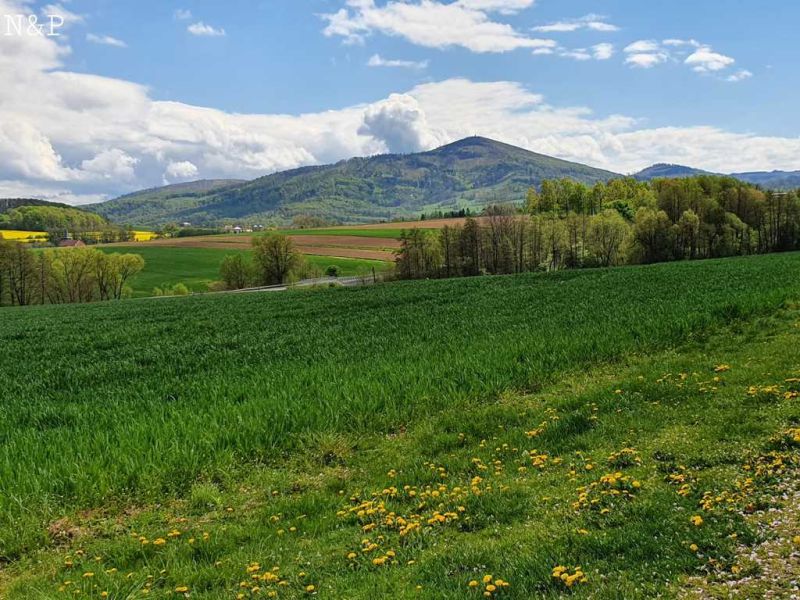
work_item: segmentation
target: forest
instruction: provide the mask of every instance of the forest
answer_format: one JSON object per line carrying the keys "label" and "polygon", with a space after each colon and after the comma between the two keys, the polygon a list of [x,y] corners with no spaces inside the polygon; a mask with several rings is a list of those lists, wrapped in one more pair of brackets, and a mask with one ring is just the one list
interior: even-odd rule
{"label": "forest", "polygon": [[589,186],[569,179],[543,181],[540,190],[530,188],[523,209],[510,204],[489,206],[480,219],[467,218],[462,225],[446,226],[439,230],[414,229],[404,232],[397,262],[398,277],[408,279],[518,273],[523,272],[650,263],[769,253],[800,249],[800,195],[796,192],[771,192],[728,177],[705,175],[683,179],[664,179],[642,182],[627,178]]}

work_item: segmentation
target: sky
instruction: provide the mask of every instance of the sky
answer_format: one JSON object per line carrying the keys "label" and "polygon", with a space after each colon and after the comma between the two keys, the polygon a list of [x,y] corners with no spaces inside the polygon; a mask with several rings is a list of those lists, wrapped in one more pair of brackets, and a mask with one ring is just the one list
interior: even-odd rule
{"label": "sky", "polygon": [[75,204],[98,202],[135,190],[196,179],[229,178],[251,179],[276,171],[382,153],[425,151],[470,135],[481,135],[546,154],[626,174],[662,161],[722,172],[800,169],[800,113],[794,108],[800,87],[796,27],[800,19],[800,2],[785,0],[161,0],[0,1],[0,197],[36,197]]}

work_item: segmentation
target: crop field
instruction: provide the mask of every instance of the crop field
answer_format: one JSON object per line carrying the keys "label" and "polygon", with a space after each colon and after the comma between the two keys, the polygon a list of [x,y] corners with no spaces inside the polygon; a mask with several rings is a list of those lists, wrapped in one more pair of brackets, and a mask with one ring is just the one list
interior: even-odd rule
{"label": "crop field", "polygon": [[9,241],[21,242],[26,243],[26,242],[45,241],[47,240],[47,233],[43,232],[33,231],[7,230],[0,230],[0,238]]}
{"label": "crop field", "polygon": [[[445,226],[463,226],[466,218],[448,218],[446,219],[433,219],[420,221],[393,222],[351,226],[341,226],[311,229],[292,229],[280,230],[287,235],[312,236],[343,236],[399,239],[403,230],[414,229],[440,229]],[[481,216],[475,219],[480,222],[484,220]]]}
{"label": "crop field", "polygon": [[[790,594],[800,569],[793,559],[800,539],[797,475],[800,460],[800,254],[531,275],[395,283],[369,287],[7,309],[0,322],[0,597],[14,599],[187,597],[192,599],[297,598],[586,598],[721,597],[735,587],[748,598],[763,597],[766,587]],[[780,515],[780,528],[763,527],[770,515]]]}
{"label": "crop field", "polygon": [[134,238],[136,242],[147,242],[157,238],[155,232],[139,231],[134,231]]}
{"label": "crop field", "polygon": [[[145,269],[130,281],[135,297],[144,297],[151,296],[154,288],[168,289],[179,283],[186,285],[192,292],[199,293],[208,291],[208,284],[219,279],[220,265],[226,255],[249,252],[246,248],[235,247],[222,249],[186,246],[174,247],[149,244],[103,246],[102,249],[107,252],[133,253],[141,255],[145,261]],[[386,262],[308,255],[304,257],[307,263],[322,272],[329,266],[334,265],[339,267],[341,276],[358,275],[371,272],[374,267],[379,273],[389,268]]]}
{"label": "crop field", "polygon": [[[384,237],[302,234],[289,236],[302,254],[313,256],[325,256],[391,262],[395,260],[394,252],[400,245],[398,240]],[[225,250],[246,250],[252,247],[252,234],[229,234],[218,235],[162,239],[154,240],[143,245],[135,242],[131,242],[112,245],[116,247],[134,247],[195,248]]]}

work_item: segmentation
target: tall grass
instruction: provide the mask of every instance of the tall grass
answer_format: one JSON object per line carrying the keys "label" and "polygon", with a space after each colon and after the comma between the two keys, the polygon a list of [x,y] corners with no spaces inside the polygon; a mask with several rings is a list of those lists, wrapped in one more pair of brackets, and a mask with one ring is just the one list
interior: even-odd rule
{"label": "tall grass", "polygon": [[461,402],[492,398],[507,389],[535,389],[569,371],[702,336],[709,327],[777,307],[800,296],[800,255],[786,255],[542,275],[401,283],[367,288],[278,294],[133,301],[114,304],[42,307],[3,311],[0,323],[0,412],[0,554],[11,557],[41,542],[41,524],[67,508],[111,503],[115,498],[144,500],[187,491],[196,477],[249,461],[268,460],[294,448],[300,432],[390,432]]}

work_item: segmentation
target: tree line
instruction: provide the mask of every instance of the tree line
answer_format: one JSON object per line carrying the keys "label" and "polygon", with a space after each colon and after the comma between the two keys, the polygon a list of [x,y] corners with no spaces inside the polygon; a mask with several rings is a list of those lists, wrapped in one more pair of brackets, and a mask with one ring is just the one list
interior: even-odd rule
{"label": "tree line", "polygon": [[732,178],[717,176],[699,176],[685,179],[668,179],[641,182],[628,178],[590,186],[567,179],[543,182],[539,190],[530,188],[524,206],[498,205],[488,207],[480,219],[468,218],[462,223],[437,230],[415,229],[403,232],[397,260],[397,275],[406,279],[500,274],[698,259],[794,250],[800,249],[800,192],[781,193],[762,190]]}
{"label": "tree line", "polygon": [[97,249],[82,247],[38,251],[24,244],[0,240],[0,306],[23,306],[37,304],[83,303],[97,301],[118,300],[130,295],[129,280],[144,268],[144,261],[141,256],[133,254],[107,254]]}

